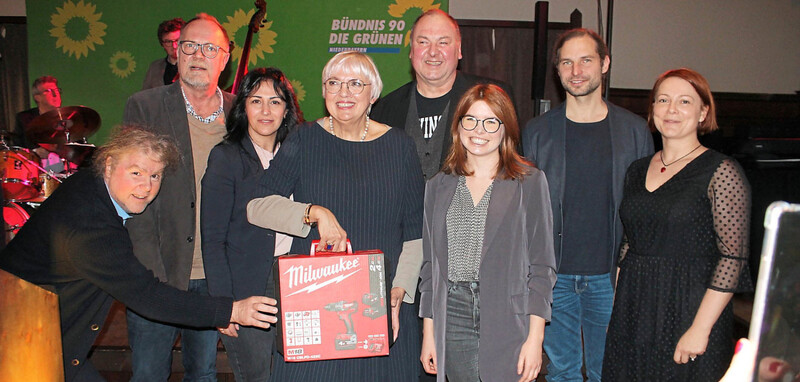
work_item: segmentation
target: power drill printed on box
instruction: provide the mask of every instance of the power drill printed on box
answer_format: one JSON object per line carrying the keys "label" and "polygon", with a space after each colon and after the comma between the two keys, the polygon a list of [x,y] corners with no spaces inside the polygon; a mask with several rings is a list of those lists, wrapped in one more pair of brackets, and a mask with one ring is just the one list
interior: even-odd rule
{"label": "power drill printed on box", "polygon": [[353,253],[341,253],[319,252],[313,255],[292,255],[278,257],[274,267],[279,311],[278,348],[287,362],[300,362],[335,359],[385,356],[389,354],[391,326],[388,310],[388,289],[386,279],[386,266],[383,253],[379,250],[367,250]]}

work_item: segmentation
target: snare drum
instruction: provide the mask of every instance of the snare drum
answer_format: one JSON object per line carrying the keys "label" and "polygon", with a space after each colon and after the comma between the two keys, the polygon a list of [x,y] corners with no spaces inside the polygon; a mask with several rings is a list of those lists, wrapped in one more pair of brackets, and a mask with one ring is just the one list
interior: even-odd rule
{"label": "snare drum", "polygon": [[15,203],[7,203],[3,208],[3,216],[5,232],[5,237],[6,243],[10,242],[15,236],[21,227],[27,222],[30,217],[29,213],[19,204]]}
{"label": "snare drum", "polygon": [[12,147],[7,150],[0,151],[0,159],[2,167],[2,186],[5,199],[12,202],[28,200],[39,195],[38,184],[40,171],[38,167],[39,157],[27,149],[19,147]]}
{"label": "snare drum", "polygon": [[45,199],[51,195],[57,188],[61,183],[65,177],[64,175],[58,174],[51,175],[47,173],[41,173],[39,176],[39,182],[41,190],[40,197]]}

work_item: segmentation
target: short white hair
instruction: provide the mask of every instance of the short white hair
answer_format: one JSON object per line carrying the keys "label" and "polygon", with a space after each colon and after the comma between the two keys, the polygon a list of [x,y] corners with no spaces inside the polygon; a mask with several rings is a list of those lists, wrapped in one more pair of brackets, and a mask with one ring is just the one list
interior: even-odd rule
{"label": "short white hair", "polygon": [[[354,51],[346,51],[338,53],[329,60],[323,69],[322,74],[322,79],[323,83],[332,77],[336,73],[344,73],[362,77],[372,86],[370,96],[371,100],[379,98],[383,88],[383,84],[377,67],[372,59],[366,54]],[[326,92],[323,86],[322,92],[323,98]]]}

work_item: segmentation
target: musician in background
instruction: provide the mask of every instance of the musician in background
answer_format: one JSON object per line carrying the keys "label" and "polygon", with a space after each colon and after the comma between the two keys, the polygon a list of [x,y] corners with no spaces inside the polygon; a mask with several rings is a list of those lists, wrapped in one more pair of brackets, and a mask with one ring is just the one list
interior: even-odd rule
{"label": "musician in background", "polygon": [[30,123],[34,119],[40,115],[60,107],[62,102],[61,95],[61,90],[58,86],[58,79],[52,76],[47,75],[38,78],[33,82],[32,89],[33,98],[37,106],[33,108],[17,113],[15,130],[12,133],[12,143],[13,145],[31,149],[38,147],[35,143],[28,141],[25,135],[25,129]]}
{"label": "musician in background", "polygon": [[142,90],[148,89],[160,86],[172,84],[178,77],[177,59],[178,45],[181,30],[186,23],[180,18],[175,18],[163,21],[159,26],[157,32],[157,36],[160,44],[166,53],[166,57],[157,59],[151,63],[145,76],[143,83]]}
{"label": "musician in background", "polygon": [[30,141],[26,136],[26,130],[29,125],[36,117],[61,107],[62,101],[62,89],[58,87],[58,79],[52,76],[46,75],[36,79],[32,86],[32,94],[37,107],[32,108],[21,112],[16,115],[16,125],[11,138],[12,145],[22,147],[30,150],[37,154],[42,160],[41,166],[56,173],[64,172],[66,168],[59,155],[53,152],[55,148],[46,145],[42,146],[37,142]]}

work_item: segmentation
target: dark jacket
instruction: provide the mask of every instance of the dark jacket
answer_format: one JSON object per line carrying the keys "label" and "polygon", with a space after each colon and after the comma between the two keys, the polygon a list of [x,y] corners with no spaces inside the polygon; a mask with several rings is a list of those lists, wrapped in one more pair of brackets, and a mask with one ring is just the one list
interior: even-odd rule
{"label": "dark jacket", "polygon": [[265,295],[271,272],[275,242],[275,232],[248,223],[246,209],[247,203],[255,197],[259,180],[264,172],[261,162],[249,137],[245,136],[239,143],[223,142],[216,146],[210,153],[206,172],[202,180],[201,229],[203,260],[209,292],[212,296],[230,296],[240,299],[255,295]]}
{"label": "dark jacket", "polygon": [[38,285],[47,286],[58,294],[66,381],[71,381],[84,365],[90,349],[105,322],[113,297],[147,318],[178,324],[200,327],[227,326],[231,317],[232,299],[220,297],[211,298],[177,290],[162,283],[136,259],[128,233],[112,202],[103,180],[87,169],[70,176],[41,206],[0,255],[0,268]]}
{"label": "dark jacket", "polygon": [[[566,167],[566,141],[566,101],[558,107],[528,122],[522,133],[523,154],[547,175],[553,214],[554,242],[557,269],[561,263],[563,216],[562,208]],[[607,102],[612,158],[612,168],[613,224],[611,231],[613,235],[613,246],[608,249],[608,269],[613,280],[616,274],[615,268],[623,231],[618,209],[622,199],[624,179],[628,166],[635,160],[653,153],[652,137],[644,119],[620,107]]]}
{"label": "dark jacket", "polygon": [[11,144],[17,146],[23,147],[28,149],[32,149],[38,146],[34,143],[29,141],[26,134],[26,128],[34,119],[40,115],[38,107],[34,107],[34,108],[23,111],[16,114],[16,121],[14,130],[11,137]]}
{"label": "dark jacket", "polygon": [[[123,116],[123,123],[147,126],[157,133],[166,135],[174,139],[182,158],[181,162],[164,177],[159,195],[143,213],[130,221],[128,227],[137,258],[161,280],[180,289],[187,290],[190,277],[194,250],[197,219],[195,210],[197,199],[191,142],[186,109],[179,82],[169,85],[137,92],[128,99]],[[223,91],[224,109],[226,113],[230,110],[233,96]]]}
{"label": "dark jacket", "polygon": [[[529,315],[536,315],[549,321],[551,316],[552,290],[556,281],[552,236],[552,222],[547,184],[544,173],[536,169],[531,169],[531,174],[520,180],[495,180],[487,213],[479,272],[480,282],[480,318],[479,369],[483,381],[516,381],[519,377],[515,371],[521,347],[528,336],[530,323]],[[427,182],[424,206],[423,247],[424,258],[421,272],[420,293],[420,317],[433,318],[438,368],[437,381],[444,382],[446,373],[445,354],[445,329],[447,325],[448,235],[446,227],[446,215],[455,193],[459,177],[440,173]]]}
{"label": "dark jacket", "polygon": [[[370,114],[370,118],[396,128],[405,129],[410,100],[416,89],[416,79],[402,86],[383,97],[376,102]],[[479,83],[492,83],[502,87],[513,101],[511,88],[507,84],[486,78],[463,73],[458,71],[450,96],[449,113],[446,120],[441,119],[439,126],[448,129],[453,118],[457,104],[463,94],[471,87]],[[448,154],[452,141],[452,135],[448,133],[444,135],[443,147],[439,167],[443,164]]]}

